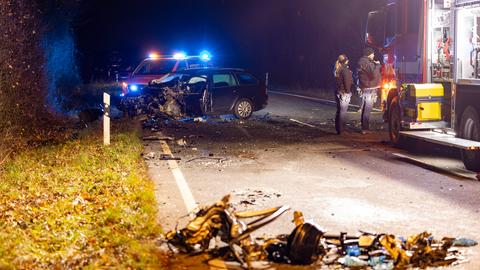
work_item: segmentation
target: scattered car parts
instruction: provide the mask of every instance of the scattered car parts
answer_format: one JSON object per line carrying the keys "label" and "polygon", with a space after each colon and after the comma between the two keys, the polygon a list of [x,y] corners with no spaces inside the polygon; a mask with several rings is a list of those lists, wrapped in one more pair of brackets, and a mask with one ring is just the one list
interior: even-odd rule
{"label": "scattered car parts", "polygon": [[[413,267],[439,267],[467,261],[457,247],[477,245],[476,241],[470,239],[445,237],[440,240],[434,239],[430,233],[426,232],[406,238],[399,237],[389,234],[375,234],[362,232],[358,235],[350,235],[346,233],[332,234],[327,233],[311,222],[305,222],[301,212],[294,212],[294,219],[295,229],[288,235],[281,235],[271,238],[253,238],[252,233],[275,220],[288,210],[288,205],[254,212],[236,212],[230,202],[230,195],[227,195],[218,202],[208,207],[200,209],[192,220],[181,230],[176,229],[166,234],[165,238],[168,245],[183,253],[193,254],[208,252],[213,257],[237,261],[245,268],[251,268],[254,261],[266,261],[302,265],[317,263],[325,265],[336,265],[342,267],[370,267],[374,269],[405,269]],[[248,223],[245,219],[254,217],[258,218]]]}

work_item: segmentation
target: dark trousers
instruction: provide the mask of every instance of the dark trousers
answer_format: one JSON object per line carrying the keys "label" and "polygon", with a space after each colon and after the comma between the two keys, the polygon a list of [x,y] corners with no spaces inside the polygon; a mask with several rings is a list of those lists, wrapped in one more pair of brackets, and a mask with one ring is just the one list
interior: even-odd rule
{"label": "dark trousers", "polygon": [[337,109],[335,121],[335,127],[338,135],[339,134],[343,131],[345,125],[346,117],[347,112],[351,97],[351,93],[336,93],[336,97]]}
{"label": "dark trousers", "polygon": [[369,130],[369,122],[370,114],[372,110],[373,106],[377,99],[377,89],[362,89],[361,95],[362,99],[362,111],[361,118],[362,130]]}

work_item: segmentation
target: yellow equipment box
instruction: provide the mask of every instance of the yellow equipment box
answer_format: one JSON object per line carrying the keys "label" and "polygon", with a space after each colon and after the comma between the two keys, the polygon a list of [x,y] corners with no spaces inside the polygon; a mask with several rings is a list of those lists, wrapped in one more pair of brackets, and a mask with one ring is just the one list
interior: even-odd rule
{"label": "yellow equipment box", "polygon": [[442,108],[444,97],[444,89],[442,84],[407,84],[405,93],[404,106],[405,115],[412,121],[418,122],[433,121],[438,121],[442,120]]}

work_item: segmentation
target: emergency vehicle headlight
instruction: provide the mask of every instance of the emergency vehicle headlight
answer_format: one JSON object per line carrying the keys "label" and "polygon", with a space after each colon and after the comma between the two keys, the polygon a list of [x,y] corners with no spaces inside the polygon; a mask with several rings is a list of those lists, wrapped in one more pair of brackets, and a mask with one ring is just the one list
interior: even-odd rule
{"label": "emergency vehicle headlight", "polygon": [[129,88],[129,90],[133,92],[138,91],[138,89],[139,89],[137,85],[130,85]]}
{"label": "emergency vehicle headlight", "polygon": [[181,52],[179,53],[175,53],[173,56],[174,59],[179,60],[183,60],[187,58],[185,53]]}

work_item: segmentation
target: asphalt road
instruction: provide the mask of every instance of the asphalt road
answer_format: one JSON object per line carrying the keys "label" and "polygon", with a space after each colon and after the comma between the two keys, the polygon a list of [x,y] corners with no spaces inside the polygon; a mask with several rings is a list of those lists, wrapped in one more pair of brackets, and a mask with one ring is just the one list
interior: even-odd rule
{"label": "asphalt road", "polygon": [[[333,121],[335,107],[328,103],[275,94],[270,94],[270,105],[247,121],[226,121],[215,119],[200,123],[169,123],[161,127],[161,135],[175,138],[166,146],[180,161],[176,162],[153,159],[148,160],[150,177],[156,182],[159,207],[159,220],[166,231],[173,229],[178,219],[187,214],[188,198],[201,205],[208,205],[220,199],[223,195],[232,194],[234,203],[239,210],[251,210],[288,204],[292,209],[302,211],[308,220],[312,220],[328,232],[346,232],[355,233],[359,230],[407,236],[427,231],[440,238],[444,236],[465,237],[480,240],[480,181],[459,177],[446,173],[425,168],[398,158],[393,154],[409,152],[390,147],[379,113],[374,114],[374,132],[366,135],[359,134],[358,124],[359,114],[354,111],[349,113],[348,133],[338,136],[334,134]],[[292,210],[258,233],[272,235],[291,232],[295,226],[291,223]],[[480,269],[480,247],[466,248],[470,262],[451,268],[456,269]],[[149,141],[145,143],[145,153],[165,153],[159,142]],[[160,134],[146,130],[145,135]],[[421,152],[429,152],[422,147]],[[180,225],[186,222],[183,218]]]}

